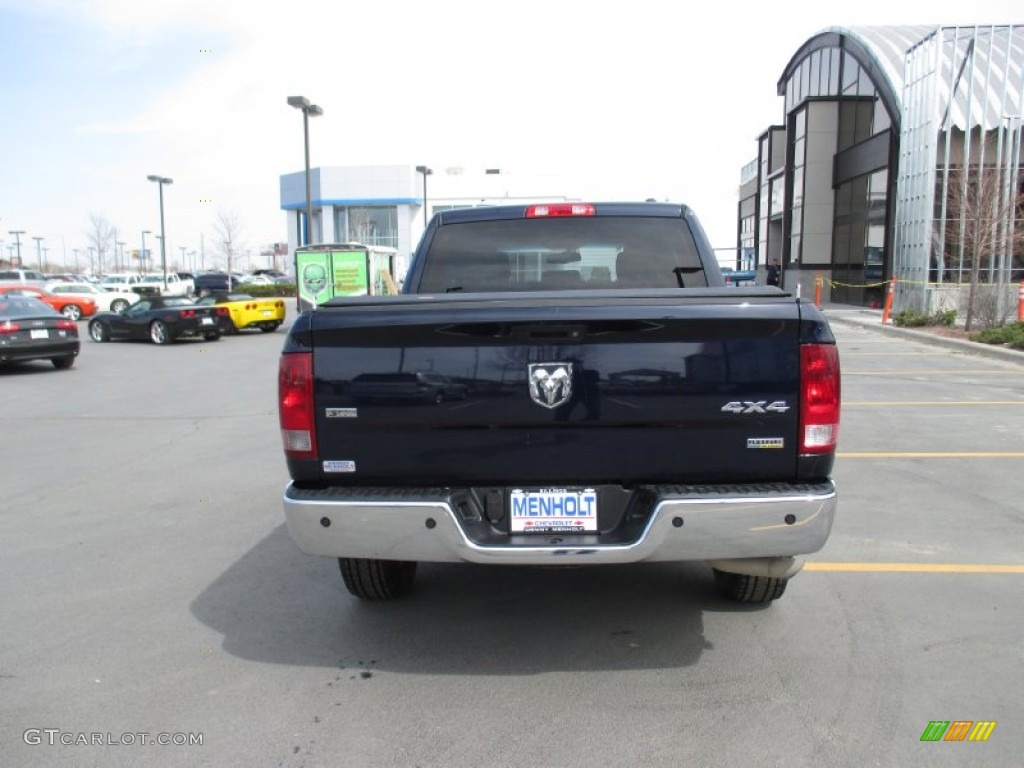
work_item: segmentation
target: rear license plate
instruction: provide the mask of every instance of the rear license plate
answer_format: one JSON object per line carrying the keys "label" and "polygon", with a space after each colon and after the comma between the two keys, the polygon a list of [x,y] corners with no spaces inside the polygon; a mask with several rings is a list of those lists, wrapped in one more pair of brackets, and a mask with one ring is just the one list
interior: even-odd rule
{"label": "rear license plate", "polygon": [[266,309],[262,310],[263,317],[264,316],[268,317],[272,315],[272,310],[271,310]]}
{"label": "rear license plate", "polygon": [[30,331],[30,335],[32,339],[44,339],[49,338],[49,334],[47,330],[34,329]]}
{"label": "rear license plate", "polygon": [[201,324],[204,325],[211,325],[215,324],[213,319],[208,317],[205,317],[201,319]]}
{"label": "rear license plate", "polygon": [[510,492],[510,533],[589,533],[597,531],[597,495],[595,489],[542,488],[538,489],[515,489]]}

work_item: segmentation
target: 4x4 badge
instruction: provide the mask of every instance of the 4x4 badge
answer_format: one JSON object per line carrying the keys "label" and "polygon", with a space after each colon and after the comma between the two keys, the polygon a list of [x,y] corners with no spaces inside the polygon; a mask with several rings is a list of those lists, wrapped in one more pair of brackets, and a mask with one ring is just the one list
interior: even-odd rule
{"label": "4x4 badge", "polygon": [[553,409],[565,403],[570,399],[572,392],[572,376],[573,368],[572,363],[564,362],[553,362],[555,363],[528,364],[528,380],[531,399],[538,404],[546,408]]}
{"label": "4x4 badge", "polygon": [[722,412],[738,414],[753,414],[773,412],[783,413],[789,410],[790,406],[784,401],[774,401],[770,403],[766,401],[732,401],[725,404],[721,409]]}

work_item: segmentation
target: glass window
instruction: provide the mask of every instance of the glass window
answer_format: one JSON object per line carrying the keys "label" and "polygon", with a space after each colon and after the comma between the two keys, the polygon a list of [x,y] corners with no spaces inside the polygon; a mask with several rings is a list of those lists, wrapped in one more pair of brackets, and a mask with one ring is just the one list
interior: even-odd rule
{"label": "glass window", "polygon": [[810,96],[817,96],[821,95],[821,50],[815,50],[810,57],[810,82],[808,91]]}
{"label": "glass window", "polygon": [[837,217],[847,215],[851,212],[851,201],[852,187],[851,183],[847,182],[839,186],[836,191],[836,210],[835,214]]}
{"label": "glass window", "polygon": [[398,247],[397,212],[396,207],[352,207],[347,209],[348,228],[347,233],[347,241],[368,245],[378,245],[392,247]]}
{"label": "glass window", "polygon": [[874,110],[874,102],[865,100],[856,102],[856,122],[854,139],[856,144],[863,141],[871,136],[871,129]]}
{"label": "glass window", "polygon": [[868,74],[865,70],[861,69],[861,70],[858,80],[858,87],[857,94],[863,96],[870,96],[875,94],[875,88]]}
{"label": "glass window", "polygon": [[872,130],[872,135],[891,128],[891,122],[889,114],[882,101],[880,99],[875,101],[874,116],[874,122]]}
{"label": "glass window", "polygon": [[856,87],[860,72],[860,67],[851,55],[844,51],[843,59],[842,93],[848,93]]}
{"label": "glass window", "polygon": [[837,267],[841,266],[844,267],[848,265],[849,261],[849,224],[836,224],[834,231],[834,262]]}
{"label": "glass window", "polygon": [[792,204],[794,208],[802,205],[804,186],[804,169],[802,166],[794,168],[793,177]]}
{"label": "glass window", "polygon": [[869,209],[874,210],[885,208],[887,197],[888,171],[884,169],[870,175],[868,185],[868,191]]}
{"label": "glass window", "polygon": [[830,56],[829,77],[827,93],[830,95],[839,95],[839,82],[840,66],[839,66],[841,51],[837,48],[833,48],[829,50]]}
{"label": "glass window", "polygon": [[423,291],[550,290],[593,287],[592,280],[604,287],[610,281],[633,288],[669,288],[707,286],[695,242],[683,219],[599,216],[453,222],[437,231],[429,248],[445,251],[445,260],[426,260],[421,287]]}
{"label": "glass window", "polygon": [[806,132],[806,109],[801,109],[794,117],[794,138],[800,138],[804,136]]}
{"label": "glass window", "polygon": [[771,182],[771,188],[770,195],[771,199],[770,204],[770,215],[774,215],[782,212],[783,202],[781,179],[776,179]]}

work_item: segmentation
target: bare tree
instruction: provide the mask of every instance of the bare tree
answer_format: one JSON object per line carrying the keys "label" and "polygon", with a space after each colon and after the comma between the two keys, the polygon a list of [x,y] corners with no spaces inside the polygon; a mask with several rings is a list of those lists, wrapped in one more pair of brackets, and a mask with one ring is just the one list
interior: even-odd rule
{"label": "bare tree", "polygon": [[[983,296],[998,301],[1003,287],[1009,280],[1015,255],[1019,258],[1024,251],[1024,220],[1021,213],[1024,208],[1024,194],[1018,180],[1008,179],[1001,169],[994,167],[972,167],[967,171],[959,169],[950,174],[945,233],[946,249],[961,264],[970,264],[969,287],[964,330],[970,331],[978,313],[978,303]],[[988,284],[998,283],[996,290],[979,288],[983,271],[994,277]],[[989,322],[1004,320],[992,306],[984,314]]]}
{"label": "bare tree", "polygon": [[101,274],[104,270],[104,257],[106,252],[111,246],[115,237],[115,230],[113,226],[103,215],[96,213],[89,213],[89,228],[86,232],[87,240],[96,251],[97,257],[97,262],[94,269]]}
{"label": "bare tree", "polygon": [[233,254],[239,251],[242,245],[240,239],[242,228],[240,217],[234,210],[218,209],[215,215],[214,228],[218,250],[225,254],[228,274],[231,275]]}

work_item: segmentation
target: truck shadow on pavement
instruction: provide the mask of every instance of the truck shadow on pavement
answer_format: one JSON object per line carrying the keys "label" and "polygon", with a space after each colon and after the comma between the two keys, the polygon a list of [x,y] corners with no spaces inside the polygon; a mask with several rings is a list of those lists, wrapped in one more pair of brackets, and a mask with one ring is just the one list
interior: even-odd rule
{"label": "truck shadow on pavement", "polygon": [[193,601],[191,611],[200,621],[223,635],[222,649],[238,658],[277,664],[387,670],[423,674],[539,674],[544,672],[682,668],[696,663],[704,651],[713,649],[703,635],[703,612],[732,610],[715,592],[710,569],[702,564],[663,563],[588,567],[521,567],[460,564],[421,564],[414,593],[392,602],[368,603],[349,596],[342,583],[336,560],[305,555],[297,549],[282,524],[229,568]]}

